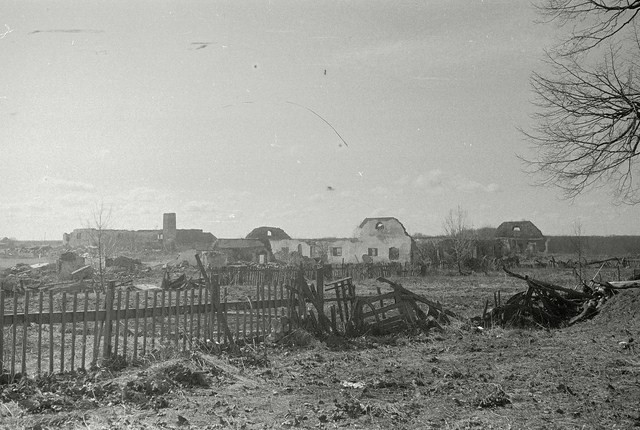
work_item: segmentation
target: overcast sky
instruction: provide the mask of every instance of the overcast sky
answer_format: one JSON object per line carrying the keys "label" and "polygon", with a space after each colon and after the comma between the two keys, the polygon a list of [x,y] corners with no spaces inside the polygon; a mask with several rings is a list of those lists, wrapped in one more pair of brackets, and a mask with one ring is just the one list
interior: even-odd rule
{"label": "overcast sky", "polygon": [[61,239],[63,233],[85,225],[97,202],[112,208],[112,228],[142,229],[161,228],[163,212],[177,212],[177,228],[201,228],[219,237],[242,237],[259,225],[279,226],[294,237],[350,236],[364,217],[396,216],[411,233],[441,234],[446,213],[460,204],[475,227],[496,226],[506,220],[531,220],[546,234],[571,234],[573,222],[580,219],[583,234],[640,234],[640,207],[612,205],[606,188],[566,202],[557,189],[534,187],[515,154],[527,155],[527,145],[517,127],[528,128],[532,110],[529,80],[532,70],[542,70],[543,49],[554,41],[554,26],[535,23],[536,15],[528,0],[318,1],[65,1],[4,1],[0,18],[0,125],[0,235],[25,239]]}

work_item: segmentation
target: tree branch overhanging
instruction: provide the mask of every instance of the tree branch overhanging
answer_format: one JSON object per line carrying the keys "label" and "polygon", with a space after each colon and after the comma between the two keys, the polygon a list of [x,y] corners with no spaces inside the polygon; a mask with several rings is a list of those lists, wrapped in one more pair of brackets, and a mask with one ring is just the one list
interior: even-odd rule
{"label": "tree branch overhanging", "polygon": [[[535,97],[534,105],[539,109],[533,117],[535,124],[530,131],[523,131],[535,151],[535,157],[523,158],[530,172],[538,175],[540,185],[554,185],[560,188],[567,198],[574,198],[588,188],[608,183],[613,186],[617,201],[628,203],[640,203],[640,191],[633,179],[638,167],[640,135],[640,87],[637,74],[637,60],[640,56],[640,43],[635,42],[632,46],[610,46],[603,60],[594,65],[585,61],[586,56],[581,54],[566,56],[548,54],[548,63],[552,72],[545,75],[534,72],[531,82]],[[564,0],[564,4],[578,5],[576,1]],[[592,5],[592,1],[582,1],[583,5]],[[632,2],[640,7],[640,0]]]}

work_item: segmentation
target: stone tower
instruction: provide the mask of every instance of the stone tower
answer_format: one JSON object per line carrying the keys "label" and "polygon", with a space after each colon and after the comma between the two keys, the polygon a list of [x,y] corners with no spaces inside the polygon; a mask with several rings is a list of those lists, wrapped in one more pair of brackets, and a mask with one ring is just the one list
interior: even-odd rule
{"label": "stone tower", "polygon": [[164,213],[163,216],[163,244],[166,249],[171,249],[175,248],[175,243],[177,235],[176,222],[176,213]]}

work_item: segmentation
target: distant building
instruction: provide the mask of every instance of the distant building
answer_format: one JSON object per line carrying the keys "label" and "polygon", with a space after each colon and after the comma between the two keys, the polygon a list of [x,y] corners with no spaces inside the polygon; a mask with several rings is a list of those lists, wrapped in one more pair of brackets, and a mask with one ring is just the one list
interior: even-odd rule
{"label": "distant building", "polygon": [[144,249],[165,249],[169,250],[189,248],[208,249],[216,239],[214,235],[199,229],[176,229],[176,213],[164,213],[162,230],[122,230],[108,229],[100,230],[93,228],[74,229],[72,233],[63,233],[63,244],[70,247],[78,247],[97,246],[99,235],[101,241],[107,248],[135,250]]}
{"label": "distant building", "polygon": [[5,237],[1,239],[0,240],[0,253],[5,253],[11,249],[15,247],[15,241],[12,240],[6,237]]}
{"label": "distant building", "polygon": [[393,217],[378,217],[374,218],[367,218],[362,221],[356,232],[356,237],[358,240],[356,250],[356,255],[360,254],[360,261],[363,261],[365,256],[374,263],[379,262],[389,262],[410,263],[415,250],[415,242],[407,232],[402,223],[397,219]]}
{"label": "distant building", "polygon": [[411,262],[415,249],[415,243],[400,221],[393,217],[365,218],[358,227],[353,238],[298,239],[284,238],[273,238],[269,240],[271,251],[277,256],[295,252],[302,257],[313,258],[330,264],[353,263],[384,263],[393,262],[404,263]]}
{"label": "distant building", "polygon": [[513,253],[518,254],[546,252],[547,240],[540,230],[530,221],[522,220],[524,221],[506,221],[499,225],[495,232],[495,238],[501,241],[503,246],[503,252],[506,254]]}

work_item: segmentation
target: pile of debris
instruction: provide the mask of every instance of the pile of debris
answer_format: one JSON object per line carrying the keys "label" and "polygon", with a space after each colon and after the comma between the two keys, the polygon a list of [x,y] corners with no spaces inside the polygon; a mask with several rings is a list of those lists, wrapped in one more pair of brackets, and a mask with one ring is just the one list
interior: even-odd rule
{"label": "pile of debris", "polygon": [[53,263],[46,263],[41,263],[31,264],[19,263],[12,267],[4,270],[0,274],[0,288],[9,293],[17,293],[22,294],[25,289],[36,289],[45,284],[57,280],[56,271],[56,265]]}
{"label": "pile of debris", "polygon": [[171,275],[169,271],[165,271],[162,282],[160,288],[170,290],[183,290],[193,288],[204,287],[207,285],[203,279],[196,279],[189,277],[188,278],[184,272],[176,278],[171,280]]}
{"label": "pile of debris", "polygon": [[122,270],[130,271],[134,271],[144,265],[139,259],[135,259],[124,256],[119,256],[114,258],[105,258],[105,267],[107,268],[111,267],[118,268]]}
{"label": "pile of debris", "polygon": [[515,294],[503,304],[499,294],[494,296],[495,307],[488,311],[490,301],[486,301],[482,317],[473,318],[485,328],[496,326],[509,327],[529,327],[556,328],[567,325],[571,325],[592,317],[597,314],[610,297],[617,293],[617,289],[640,288],[640,282],[634,281],[606,282],[591,281],[590,286],[584,284],[582,292],[511,272],[507,268],[502,268],[508,275],[523,280],[527,283],[528,289]]}

